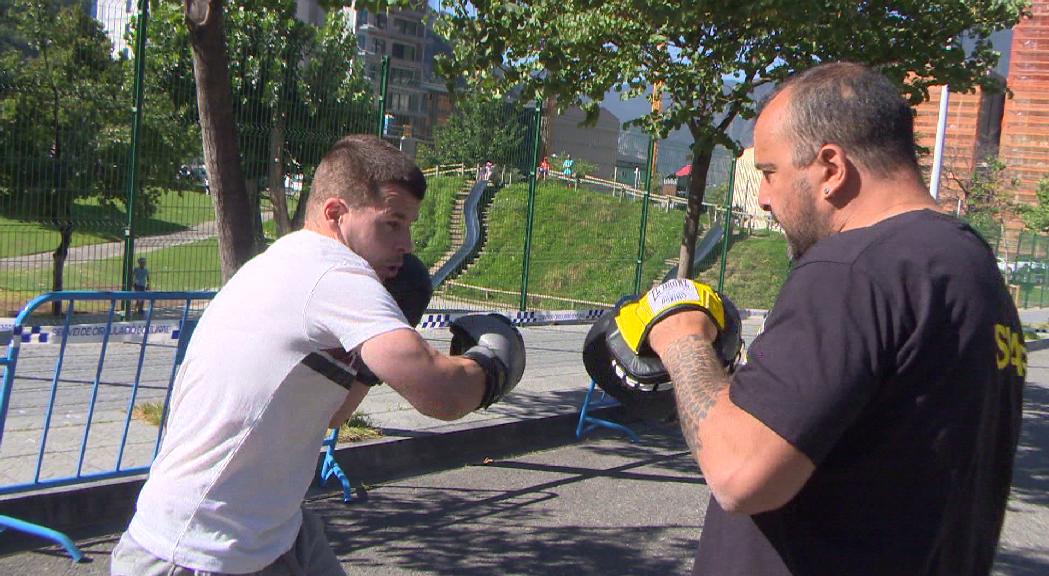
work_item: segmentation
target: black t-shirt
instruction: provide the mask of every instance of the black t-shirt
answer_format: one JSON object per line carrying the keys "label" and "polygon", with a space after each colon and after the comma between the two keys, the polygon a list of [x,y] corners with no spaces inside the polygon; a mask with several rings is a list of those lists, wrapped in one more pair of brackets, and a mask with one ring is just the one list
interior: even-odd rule
{"label": "black t-shirt", "polygon": [[767,319],[765,330],[754,342],[729,391],[732,400],[808,456],[817,465],[814,474],[797,495],[782,508],[753,516],[729,515],[711,499],[693,571],[698,575],[949,575],[988,574],[1002,525],[1019,432],[1026,356],[1019,319],[989,247],[970,227],[951,217],[927,210],[904,213],[870,227],[838,233],[817,243],[796,263]]}

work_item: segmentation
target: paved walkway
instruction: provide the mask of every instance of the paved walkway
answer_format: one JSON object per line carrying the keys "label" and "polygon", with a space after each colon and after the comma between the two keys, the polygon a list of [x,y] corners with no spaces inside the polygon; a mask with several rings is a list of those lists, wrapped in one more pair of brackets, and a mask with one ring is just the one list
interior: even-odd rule
{"label": "paved walkway", "polygon": [[[388,386],[375,387],[358,410],[390,438],[405,438],[483,424],[498,424],[564,414],[577,409],[589,382],[579,357],[588,325],[528,327],[522,330],[529,353],[527,369],[521,383],[506,401],[452,423],[423,416]],[[42,478],[66,477],[75,473],[87,416],[85,409],[94,394],[95,405],[83,467],[86,472],[113,470],[117,459],[140,350],[136,343],[109,343],[97,393],[94,386],[101,344],[76,344],[67,346],[42,465]],[[18,484],[33,481],[60,347],[53,344],[22,346],[3,439],[0,445],[0,484]],[[173,344],[148,346],[134,404],[164,401],[174,356]],[[153,456],[158,429],[134,418],[121,461],[123,468],[147,465]],[[447,330],[429,329],[421,332],[438,350],[447,350],[451,339]]]}
{"label": "paved walkway", "polygon": [[[135,241],[135,252],[140,255],[160,249],[196,242],[218,235],[216,221],[211,220],[192,226],[185,230],[169,234],[137,237]],[[81,262],[123,257],[125,245],[123,241],[118,241],[70,247],[67,262]],[[52,251],[0,258],[0,268],[21,269],[53,266]]]}
{"label": "paved walkway", "polygon": [[[349,573],[369,575],[462,574],[686,574],[702,524],[708,492],[674,427],[640,427],[642,444],[630,444],[620,435],[604,432],[555,449],[529,453],[526,444],[519,445],[520,456],[479,458],[469,466],[371,486],[363,499],[347,505],[329,492],[316,492],[307,504],[326,518],[329,536]],[[378,388],[361,407],[391,438],[450,437],[452,431],[469,425],[496,432],[529,420],[574,414],[588,382],[578,356],[587,326],[531,327],[524,331],[530,354],[526,377],[508,401],[452,425],[420,416],[386,388]],[[994,574],[1016,576],[1049,575],[1049,405],[1049,351],[1031,352],[1029,383],[1025,396],[1025,423],[1008,514]],[[90,562],[74,565],[55,548],[0,556],[0,575],[108,575],[108,554],[122,525],[79,539]],[[426,336],[438,346],[446,345],[447,337],[435,330]],[[760,324],[750,319],[744,327],[749,339]]]}

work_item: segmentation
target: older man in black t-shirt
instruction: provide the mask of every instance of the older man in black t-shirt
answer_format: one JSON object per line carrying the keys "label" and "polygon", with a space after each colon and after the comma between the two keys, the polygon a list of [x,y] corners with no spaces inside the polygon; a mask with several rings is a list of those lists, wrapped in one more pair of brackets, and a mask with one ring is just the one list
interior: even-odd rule
{"label": "older man in black t-shirt", "polygon": [[826,64],[799,75],[780,87],[760,114],[755,129],[755,164],[763,176],[758,202],[783,225],[794,260],[794,267],[750,352],[749,362],[729,379],[708,343],[717,332],[703,312],[680,312],[658,322],[650,331],[649,344],[664,362],[674,382],[682,430],[712,492],[693,574],[739,575],[822,574],[960,575],[989,573],[1001,530],[1019,433],[1026,354],[1019,318],[987,244],[967,225],[940,212],[921,179],[914,148],[912,112],[891,83],[871,70],[852,64]]}

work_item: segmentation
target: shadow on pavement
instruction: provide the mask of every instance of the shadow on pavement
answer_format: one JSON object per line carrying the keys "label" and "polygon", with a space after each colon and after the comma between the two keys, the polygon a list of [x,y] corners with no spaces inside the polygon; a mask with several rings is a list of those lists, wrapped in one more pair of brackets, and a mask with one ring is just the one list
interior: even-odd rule
{"label": "shadow on pavement", "polygon": [[[652,492],[652,505],[665,505],[659,496],[663,485],[676,484],[690,490],[703,482],[680,438],[658,432],[645,434],[643,445],[624,443],[579,444],[593,466],[582,463],[540,463],[528,458],[493,462],[460,471],[478,479],[473,485],[427,486],[411,481],[373,489],[366,506],[346,508],[332,498],[311,502],[311,507],[324,515],[333,547],[349,572],[405,574],[414,573],[469,575],[511,574],[594,575],[620,574],[657,575],[682,573],[693,558],[698,532],[695,525],[678,525],[633,516],[623,525],[614,520],[622,512],[616,491],[609,491],[607,499],[592,498],[589,509],[574,508],[564,493],[593,486],[627,486],[626,482],[660,483]],[[662,550],[662,555],[652,555],[652,548]]]}
{"label": "shadow on pavement", "polygon": [[1005,576],[1044,576],[1049,573],[1049,561],[1035,557],[1043,552],[1039,550],[1013,549],[1008,548],[1003,545],[999,549],[995,559],[994,574]]}
{"label": "shadow on pavement", "polygon": [[[1049,506],[1049,389],[1028,383],[1024,391],[1024,416],[1020,444],[1015,461],[1012,491],[1012,497],[1028,504],[1039,506]],[[1044,570],[1040,574],[1049,574],[1049,570]]]}

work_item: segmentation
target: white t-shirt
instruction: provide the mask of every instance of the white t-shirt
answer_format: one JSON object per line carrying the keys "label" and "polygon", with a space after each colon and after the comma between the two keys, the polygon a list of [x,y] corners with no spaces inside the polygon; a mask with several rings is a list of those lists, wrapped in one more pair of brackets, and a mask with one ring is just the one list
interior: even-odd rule
{"label": "white t-shirt", "polygon": [[346,389],[302,363],[313,352],[338,347],[349,350],[378,334],[409,327],[399,308],[368,263],[339,242],[310,231],[299,231],[281,238],[266,251],[243,266],[211,302],[195,330],[173,388],[170,413],[160,452],[139,497],[137,510],[128,530],[131,537],[152,554],[179,565],[203,571],[243,573],[261,570],[292,547],[301,523],[300,505],[314,473],[319,450],[330,418],[348,395]]}

